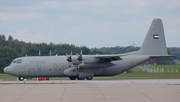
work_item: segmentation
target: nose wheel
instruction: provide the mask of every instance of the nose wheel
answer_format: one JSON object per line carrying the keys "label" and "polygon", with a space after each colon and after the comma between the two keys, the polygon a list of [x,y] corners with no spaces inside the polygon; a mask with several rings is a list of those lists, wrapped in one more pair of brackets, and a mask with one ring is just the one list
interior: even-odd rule
{"label": "nose wheel", "polygon": [[26,78],[24,77],[19,76],[18,80],[19,78],[19,81],[22,81]]}

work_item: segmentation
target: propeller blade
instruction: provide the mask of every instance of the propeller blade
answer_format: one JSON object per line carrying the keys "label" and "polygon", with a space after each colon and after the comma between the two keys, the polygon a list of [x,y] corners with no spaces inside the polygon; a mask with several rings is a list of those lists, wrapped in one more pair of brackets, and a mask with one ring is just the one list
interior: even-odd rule
{"label": "propeller blade", "polygon": [[80,55],[82,55],[82,48],[81,51]]}
{"label": "propeller blade", "polygon": [[77,53],[78,58],[76,59],[79,60],[82,64],[82,59],[83,61],[82,56],[82,48],[79,56]]}
{"label": "propeller blade", "polygon": [[70,57],[72,55],[72,51],[71,50]]}

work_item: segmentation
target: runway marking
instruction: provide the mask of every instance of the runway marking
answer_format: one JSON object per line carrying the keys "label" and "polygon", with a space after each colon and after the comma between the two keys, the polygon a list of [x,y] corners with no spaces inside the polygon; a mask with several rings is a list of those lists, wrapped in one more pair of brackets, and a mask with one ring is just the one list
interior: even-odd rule
{"label": "runway marking", "polygon": [[139,93],[145,96],[151,100],[155,102],[156,102],[156,101],[148,96],[137,90],[130,86],[126,84],[127,86]]}
{"label": "runway marking", "polygon": [[16,101],[24,95],[30,91],[36,86],[39,84],[35,84],[35,85],[23,94],[13,101],[14,102]]}
{"label": "runway marking", "polygon": [[109,101],[105,95],[102,91],[96,83],[96,85],[97,87],[105,98],[107,102],[109,102]]}
{"label": "runway marking", "polygon": [[62,96],[60,100],[60,102],[62,102],[62,99],[64,95],[67,85],[66,83],[66,85],[63,92]]}
{"label": "runway marking", "polygon": [[180,84],[166,84],[169,85],[180,85]]}
{"label": "runway marking", "polygon": [[[180,94],[180,92],[179,92],[176,90],[171,89],[168,87],[164,87],[162,88],[166,88],[179,94]],[[167,84],[168,86],[171,85],[180,85],[180,84]]]}

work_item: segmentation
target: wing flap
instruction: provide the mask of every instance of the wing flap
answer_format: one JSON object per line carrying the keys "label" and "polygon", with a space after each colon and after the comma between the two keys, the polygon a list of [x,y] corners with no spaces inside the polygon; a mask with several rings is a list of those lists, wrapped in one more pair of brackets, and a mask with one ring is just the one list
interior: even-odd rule
{"label": "wing flap", "polygon": [[97,58],[101,60],[108,61],[114,61],[119,60],[123,60],[122,57],[121,59],[119,55],[96,55],[95,58]]}

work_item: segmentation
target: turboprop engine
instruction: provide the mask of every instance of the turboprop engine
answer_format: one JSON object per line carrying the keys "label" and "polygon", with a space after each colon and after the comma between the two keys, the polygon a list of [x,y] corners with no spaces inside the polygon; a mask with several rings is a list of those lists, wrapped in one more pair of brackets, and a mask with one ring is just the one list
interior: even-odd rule
{"label": "turboprop engine", "polygon": [[78,76],[79,72],[77,68],[78,67],[73,67],[69,68],[65,70],[64,71],[63,73],[67,76]]}

